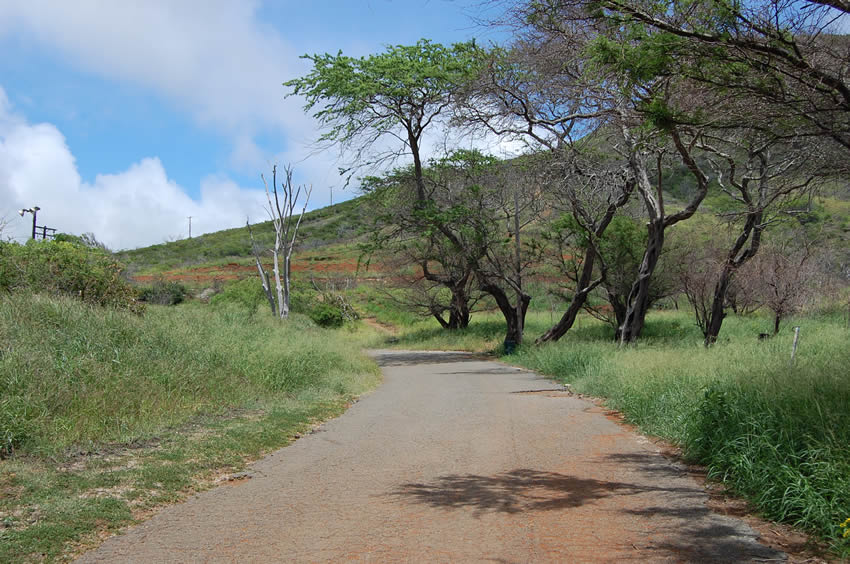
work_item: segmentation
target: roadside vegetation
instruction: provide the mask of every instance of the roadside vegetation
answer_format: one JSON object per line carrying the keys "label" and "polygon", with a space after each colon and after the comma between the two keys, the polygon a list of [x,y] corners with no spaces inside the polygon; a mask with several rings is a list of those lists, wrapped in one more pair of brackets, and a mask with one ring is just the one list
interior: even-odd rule
{"label": "roadside vegetation", "polygon": [[644,432],[661,437],[682,448],[684,457],[707,468],[709,478],[725,483],[732,492],[746,497],[765,518],[793,524],[831,543],[836,551],[850,557],[839,526],[850,507],[850,458],[845,431],[850,423],[850,382],[845,375],[850,353],[846,345],[850,328],[840,314],[795,318],[789,324],[800,326],[801,336],[795,362],[790,362],[794,332],[789,327],[772,339],[757,340],[757,334],[771,323],[767,316],[728,319],[725,338],[709,350],[700,346],[701,334],[691,317],[677,312],[658,312],[650,316],[642,345],[624,350],[598,337],[607,329],[594,322],[580,327],[565,341],[544,346],[523,348],[511,361],[569,383],[576,392],[600,397]]}
{"label": "roadside vegetation", "polygon": [[194,302],[172,307],[149,305],[142,312],[132,289],[109,268],[91,270],[89,261],[63,262],[69,280],[77,275],[102,283],[107,297],[123,291],[127,306],[81,299],[77,286],[39,285],[33,282],[40,267],[45,280],[52,274],[42,269],[68,254],[90,259],[96,267],[103,261],[102,252],[66,243],[31,243],[25,246],[4,243],[0,249],[1,272],[31,272],[24,280],[5,278],[0,300],[0,562],[64,559],[108,531],[137,520],[158,505],[173,502],[243,469],[246,462],[289,442],[316,422],[340,413],[356,396],[375,386],[380,378],[376,365],[359,352],[367,334],[352,327],[325,330],[305,315],[294,313],[287,324],[278,323],[268,310],[225,298],[213,307]]}

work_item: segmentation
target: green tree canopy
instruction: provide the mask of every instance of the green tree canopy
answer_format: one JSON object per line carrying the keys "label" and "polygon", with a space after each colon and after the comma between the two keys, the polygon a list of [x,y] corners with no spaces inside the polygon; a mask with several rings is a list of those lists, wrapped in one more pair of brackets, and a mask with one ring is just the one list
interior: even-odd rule
{"label": "green tree canopy", "polygon": [[[312,113],[324,128],[319,142],[339,143],[346,149],[353,150],[357,166],[373,164],[408,153],[413,156],[419,198],[424,197],[420,151],[423,132],[450,107],[455,90],[474,75],[477,67],[476,47],[473,41],[446,46],[423,39],[411,46],[390,46],[385,52],[357,58],[341,54],[305,55],[313,64],[313,70],[306,75],[283,83],[292,90],[287,96],[298,95],[306,99],[305,110]],[[376,141],[386,136],[395,137],[402,145],[372,153]]]}

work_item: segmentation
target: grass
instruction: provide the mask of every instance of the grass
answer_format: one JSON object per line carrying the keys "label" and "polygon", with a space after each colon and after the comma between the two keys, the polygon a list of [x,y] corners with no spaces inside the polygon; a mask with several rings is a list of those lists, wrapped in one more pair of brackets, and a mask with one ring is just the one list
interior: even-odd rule
{"label": "grass", "polygon": [[[241,470],[246,462],[288,442],[316,421],[338,414],[352,397],[376,384],[378,369],[358,353],[363,346],[466,350],[500,354],[505,324],[497,312],[475,312],[469,329],[451,332],[440,329],[434,320],[404,312],[389,292],[363,286],[347,292],[362,314],[397,328],[393,336],[382,336],[349,327],[332,331],[320,329],[298,314],[281,327],[261,306],[246,308],[231,304],[150,307],[144,317],[79,303],[74,300],[21,294],[0,297],[0,437],[6,458],[0,468],[0,561],[65,560],[102,534],[142,518],[152,508],[213,485],[220,476]],[[728,317],[718,344],[707,350],[688,312],[652,312],[639,344],[620,350],[611,342],[614,329],[584,315],[562,341],[537,348],[530,341],[551,326],[559,312],[531,310],[526,325],[527,342],[509,360],[571,384],[579,392],[602,397],[644,431],[679,444],[688,457],[707,466],[710,475],[751,500],[767,518],[793,523],[831,542],[837,553],[850,558],[850,546],[840,526],[850,515],[850,459],[845,439],[850,426],[850,380],[846,378],[848,328],[840,313],[787,320],[779,337],[759,342],[757,336],[771,327],[768,317]],[[797,362],[790,364],[791,325],[802,327]]]}
{"label": "grass", "polygon": [[261,309],[253,313],[237,307],[210,308],[192,304],[170,308],[152,307],[142,316],[83,304],[75,300],[22,294],[0,297],[0,427],[6,459],[0,465],[0,561],[63,560],[101,534],[137,520],[153,507],[180,499],[190,492],[210,486],[219,475],[241,470],[247,461],[286,444],[317,421],[339,414],[353,397],[378,384],[378,367],[359,353],[370,334],[355,329],[325,330],[299,315],[280,325]]}

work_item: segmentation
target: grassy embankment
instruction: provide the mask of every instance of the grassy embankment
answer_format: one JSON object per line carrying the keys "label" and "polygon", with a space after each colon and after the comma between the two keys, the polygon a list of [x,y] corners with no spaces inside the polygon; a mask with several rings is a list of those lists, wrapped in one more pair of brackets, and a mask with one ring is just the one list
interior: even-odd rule
{"label": "grassy embankment", "polygon": [[[759,342],[757,335],[771,328],[768,316],[728,317],[718,344],[709,350],[702,345],[702,336],[688,312],[652,312],[640,343],[621,350],[611,341],[613,329],[585,315],[561,342],[539,347],[527,344],[506,360],[538,371],[570,385],[577,392],[601,398],[646,433],[666,439],[681,447],[686,458],[706,466],[710,476],[749,500],[765,518],[793,524],[830,543],[837,554],[850,558],[850,538],[843,538],[841,523],[850,517],[850,451],[847,447],[850,430],[850,354],[848,321],[839,314],[802,317],[788,320],[777,337]],[[373,301],[376,315],[385,322],[406,321],[406,325],[392,340],[395,347],[429,349],[459,349],[500,352],[504,324],[496,314],[476,314],[469,329],[453,334],[442,330],[432,321],[414,320]],[[550,312],[531,312],[526,333],[533,339],[552,324]],[[796,363],[790,363],[794,324],[802,327]]]}
{"label": "grassy embankment", "polygon": [[4,459],[0,465],[0,562],[64,559],[105,532],[133,522],[157,505],[172,502],[216,482],[216,478],[241,470],[247,461],[288,443],[318,420],[337,415],[354,396],[374,386],[380,377],[375,364],[359,355],[365,332],[321,329],[297,314],[282,326],[261,308],[253,314],[236,307],[213,307],[190,304],[172,308],[149,307],[143,316],[85,304],[73,299],[18,293],[0,297],[0,426]]}

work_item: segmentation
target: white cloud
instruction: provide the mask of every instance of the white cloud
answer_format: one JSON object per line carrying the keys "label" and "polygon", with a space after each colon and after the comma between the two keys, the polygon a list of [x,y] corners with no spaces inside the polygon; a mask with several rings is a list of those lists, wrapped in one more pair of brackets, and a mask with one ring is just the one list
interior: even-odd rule
{"label": "white cloud", "polygon": [[12,112],[4,91],[0,88],[0,215],[8,222],[3,235],[23,241],[30,235],[31,215],[20,219],[15,212],[19,209],[37,205],[42,208],[38,216],[38,223],[70,233],[92,232],[110,247],[118,249],[149,245],[187,234],[189,216],[193,216],[193,235],[241,225],[249,215],[254,222],[266,218],[263,209],[265,198],[263,191],[244,189],[225,177],[208,177],[201,181],[200,200],[191,199],[182,188],[168,177],[158,158],[146,158],[117,174],[100,174],[91,184],[82,181],[71,153],[61,132],[52,124],[29,124],[23,117]]}
{"label": "white cloud", "polygon": [[[201,126],[227,135],[231,144],[227,165],[234,171],[254,176],[269,168],[269,163],[292,164],[301,180],[315,184],[312,208],[329,203],[329,187],[342,184],[337,172],[336,150],[310,154],[309,144],[316,138],[316,122],[303,111],[303,99],[284,98],[287,91],[281,82],[309,71],[309,65],[279,31],[258,20],[258,0],[146,0],[142,2],[121,2],[32,0],[25,2],[0,2],[0,35],[17,33],[48,47],[79,70],[138,86],[163,96]],[[268,148],[257,142],[258,135],[266,133],[286,141],[286,148]]]}
{"label": "white cloud", "polygon": [[[295,98],[284,99],[286,91],[281,82],[305,72],[308,66],[280,32],[258,20],[259,1],[255,0],[148,0],[141,2],[123,2],[30,0],[26,2],[0,2],[0,35],[17,34],[45,46],[76,68],[108,79],[135,85],[162,96],[201,127],[226,135],[231,141],[230,166],[241,172],[253,172],[273,158],[272,151],[257,144],[257,135],[269,133],[274,138],[287,139],[289,147],[312,135],[316,125],[302,110],[303,101]],[[317,159],[327,161],[326,154]]]}
{"label": "white cloud", "polygon": [[298,55],[276,30],[256,20],[256,1],[200,0],[147,0],[143,2],[117,2],[30,0],[26,2],[5,2],[0,5],[0,20],[5,20],[7,32],[25,33],[54,48],[73,64],[89,72],[142,85],[175,100],[192,113],[199,123],[212,125],[233,132],[253,131],[266,126],[288,126],[287,114],[302,114],[296,101],[282,102],[285,91],[280,83],[297,70],[290,67],[299,65]]}

